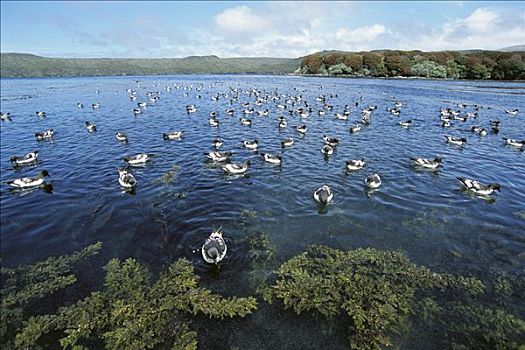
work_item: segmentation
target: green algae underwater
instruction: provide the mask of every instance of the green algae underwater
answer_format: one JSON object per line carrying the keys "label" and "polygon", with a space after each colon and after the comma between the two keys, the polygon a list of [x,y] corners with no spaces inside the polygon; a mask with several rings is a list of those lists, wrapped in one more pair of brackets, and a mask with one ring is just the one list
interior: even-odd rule
{"label": "green algae underwater", "polygon": [[[525,289],[525,278],[495,270],[487,280],[434,272],[424,267],[413,264],[401,253],[370,248],[345,251],[319,245],[309,246],[304,252],[279,265],[273,259],[273,245],[263,233],[249,239],[253,259],[252,269],[265,271],[264,277],[254,280],[251,286],[253,295],[244,297],[224,297],[199,286],[199,278],[189,260],[179,259],[155,276],[143,265],[132,259],[112,259],[104,266],[105,278],[100,290],[90,291],[81,299],[67,300],[61,305],[53,305],[54,312],[42,313],[37,306],[52,294],[76,287],[75,267],[84,264],[102,249],[102,243],[96,243],[70,255],[55,257],[33,264],[1,269],[1,341],[3,349],[99,349],[199,349],[198,334],[192,327],[192,319],[199,315],[216,320],[217,326],[210,327],[210,332],[220,332],[220,319],[254,317],[263,304],[276,304],[283,313],[307,314],[346,330],[346,344],[349,349],[364,349],[405,348],[423,334],[432,337],[434,347],[442,349],[525,349],[525,321],[508,311]],[[236,349],[235,344],[222,344],[224,349]]]}

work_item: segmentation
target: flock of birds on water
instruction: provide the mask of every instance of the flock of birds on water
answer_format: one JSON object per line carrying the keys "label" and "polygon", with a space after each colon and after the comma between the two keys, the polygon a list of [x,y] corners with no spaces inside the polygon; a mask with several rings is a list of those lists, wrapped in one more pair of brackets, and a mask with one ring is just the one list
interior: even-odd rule
{"label": "flock of birds on water", "polygon": [[[327,100],[337,98],[338,94],[318,95],[315,100],[323,106],[317,110],[301,94],[291,95],[274,92],[270,93],[254,89],[246,90],[230,87],[229,92],[211,95],[211,100],[228,99],[231,107],[224,111],[225,117],[232,117],[240,113],[239,123],[243,126],[252,126],[251,116],[268,117],[269,109],[260,109],[263,104],[273,103],[280,115],[276,127],[280,130],[288,127],[288,119],[284,116],[297,117],[301,120],[315,115],[322,117],[328,114],[337,120],[348,121],[350,116],[350,104],[345,105],[340,114],[333,111],[334,107]],[[241,176],[247,172],[251,165],[249,160],[239,163],[232,162],[233,152],[219,150],[223,144],[223,139],[217,138],[211,140],[212,151],[205,153],[207,161],[217,164],[227,174]],[[217,264],[226,256],[227,248],[221,228],[213,230],[202,246],[201,252],[204,260],[211,264]],[[457,109],[442,108],[439,113],[442,128],[447,128],[456,122],[464,122],[470,119],[478,119],[478,110],[484,106],[475,105],[457,104]],[[137,181],[130,168],[137,166],[144,166],[150,159],[150,155],[146,153],[123,157],[126,167],[118,168],[118,183],[125,190],[133,190],[137,185]],[[457,178],[463,191],[467,191],[477,196],[489,196],[495,191],[500,191],[501,187],[498,183],[484,184],[470,178]],[[5,183],[17,190],[32,189],[49,185],[45,183],[45,177],[50,176],[47,170],[42,170],[35,176],[10,180]],[[368,105],[361,111],[361,122],[350,126],[349,133],[354,134],[371,125],[372,115],[378,106]],[[435,171],[442,165],[442,159],[439,155],[432,159],[417,157],[410,158],[413,165],[424,170]],[[36,165],[40,152],[34,151],[21,156],[12,156],[10,160],[15,168]],[[325,184],[313,192],[313,199],[322,206],[328,205],[335,197],[329,185]],[[490,132],[498,135],[501,124],[501,120],[490,120],[488,128],[473,125],[470,131],[484,137]],[[324,144],[320,151],[326,157],[331,156],[341,139],[323,135]],[[367,160],[363,158],[346,160],[344,167],[346,172],[354,172],[365,167]],[[373,191],[382,186],[380,174],[374,173],[363,178],[366,188]],[[444,135],[446,143],[462,148],[468,142],[466,137]],[[261,153],[262,161],[279,166],[283,161],[283,155]],[[36,141],[46,141],[53,140],[55,129],[49,129],[35,133]],[[165,132],[162,136],[165,141],[182,140],[185,134],[183,130]],[[203,86],[173,84],[165,87],[166,92],[177,89],[202,91]],[[504,143],[521,151],[525,150],[525,141],[503,137]],[[256,152],[259,148],[259,140],[242,140],[242,145],[245,149]],[[219,112],[214,111],[209,114],[209,127],[216,128],[220,126]],[[403,105],[400,101],[386,110],[394,116],[400,116]],[[148,106],[148,102],[138,102],[133,111],[134,116],[140,115]],[[293,127],[299,136],[307,135],[308,128],[304,123]],[[281,148],[293,147],[295,140],[292,136],[281,140]],[[97,125],[87,120],[84,125],[88,133],[97,132]],[[128,136],[123,132],[116,132],[115,137],[118,142],[128,143]],[[160,98],[161,92],[146,93],[151,103],[157,102]],[[199,106],[193,104],[185,106],[188,115],[196,114]],[[398,121],[398,126],[405,128],[411,128],[412,119]],[[137,91],[130,88],[125,89],[132,101],[137,100]],[[0,118],[2,122],[12,121],[11,114],[0,112]],[[239,102],[241,92],[247,94],[254,102]],[[504,110],[506,115],[517,116],[519,109]],[[46,118],[46,111],[36,111],[36,117]],[[98,109],[102,106],[98,103],[93,103],[90,108]],[[359,107],[362,97],[357,101],[352,106]],[[472,107],[474,112],[464,112],[467,107]],[[85,106],[78,101],[77,106],[81,110]],[[201,99],[202,95],[195,95],[196,99]],[[186,98],[190,94],[185,92]]]}

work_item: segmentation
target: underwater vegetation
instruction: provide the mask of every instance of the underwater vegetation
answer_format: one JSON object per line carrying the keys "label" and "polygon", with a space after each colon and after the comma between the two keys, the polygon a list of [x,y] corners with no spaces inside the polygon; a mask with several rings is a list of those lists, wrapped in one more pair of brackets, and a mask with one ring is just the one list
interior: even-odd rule
{"label": "underwater vegetation", "polygon": [[76,279],[75,275],[71,273],[72,265],[98,253],[102,247],[102,243],[98,242],[85,248],[80,251],[70,255],[57,257],[51,257],[42,262],[31,265],[23,265],[16,268],[6,268],[2,266],[0,271],[1,279],[0,298],[1,296],[0,319],[0,340],[3,348],[9,349],[14,347],[13,339],[21,327],[24,319],[24,313],[27,306],[32,302],[42,298],[75,283]]}
{"label": "underwater vegetation", "polygon": [[[426,333],[435,341],[432,346],[439,349],[523,349],[525,338],[525,321],[507,311],[522,312],[512,308],[513,301],[521,297],[525,284],[524,278],[495,270],[483,281],[477,278],[438,273],[414,264],[402,253],[369,248],[344,251],[317,245],[283,263],[274,271],[275,246],[263,232],[250,237],[248,241],[253,262],[252,291],[258,293],[269,303],[277,302],[285,308],[299,313],[308,312],[332,322],[342,323],[347,331],[349,349],[382,349],[389,346],[403,347],[402,341]],[[105,281],[103,287],[82,299],[60,307],[55,314],[34,314],[27,305],[75,283],[72,266],[97,253],[103,244],[97,243],[71,255],[51,258],[39,263],[12,268],[2,268],[1,334],[2,348],[9,349],[69,348],[74,349],[102,348],[111,349],[198,349],[197,334],[191,327],[192,316],[202,315],[217,319],[247,316],[257,309],[258,303],[254,297],[224,297],[199,286],[199,279],[191,263],[185,259],[176,260],[156,278],[142,264],[131,258],[124,260],[112,259],[105,266]]]}
{"label": "underwater vegetation", "polygon": [[175,165],[173,165],[170,169],[161,176],[153,181],[153,183],[166,185],[171,184],[177,180],[177,175],[179,170],[179,166]]}
{"label": "underwater vegetation", "polygon": [[15,346],[23,348],[34,347],[42,335],[54,331],[62,331],[64,336],[59,340],[62,348],[84,349],[89,344],[102,341],[107,349],[143,349],[160,348],[183,349],[197,349],[197,333],[191,330],[188,315],[203,314],[213,318],[221,318],[238,316],[243,317],[251,313],[257,306],[256,298],[224,298],[198,286],[198,278],[194,273],[193,267],[189,261],[181,259],[173,263],[153,284],[147,268],[132,259],[122,261],[113,258],[105,267],[106,274],[104,291],[94,292],[88,297],[72,305],[61,308],[57,314],[31,317],[21,332],[16,337]]}
{"label": "underwater vegetation", "polygon": [[484,293],[485,285],[476,278],[435,273],[424,267],[419,267],[412,263],[400,252],[380,251],[372,248],[343,251],[323,246],[310,246],[307,251],[283,263],[276,272],[276,281],[265,290],[264,297],[269,303],[277,299],[288,309],[292,309],[298,314],[305,312],[314,312],[328,319],[347,323],[348,341],[350,349],[381,349],[392,344],[391,334],[398,332],[409,318],[425,318],[434,322],[446,334],[440,340],[445,342],[441,348],[465,349],[507,349],[518,348],[518,338],[523,338],[525,322],[501,310],[494,310],[471,305],[472,300]]}

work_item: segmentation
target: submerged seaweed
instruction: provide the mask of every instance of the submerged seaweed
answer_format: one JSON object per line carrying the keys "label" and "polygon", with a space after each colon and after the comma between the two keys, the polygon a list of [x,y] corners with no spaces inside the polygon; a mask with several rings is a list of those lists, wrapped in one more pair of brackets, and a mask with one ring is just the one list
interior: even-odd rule
{"label": "submerged seaweed", "polygon": [[240,298],[224,298],[198,286],[198,278],[194,273],[193,267],[189,261],[182,259],[174,263],[152,285],[147,269],[132,259],[128,259],[123,262],[113,258],[106,266],[105,290],[98,292],[94,292],[88,297],[72,305],[63,308],[55,315],[38,316],[30,318],[23,330],[16,338],[16,346],[22,348],[34,347],[42,335],[54,331],[63,331],[63,336],[60,340],[60,345],[64,348],[81,348],[93,341],[102,341],[107,349],[143,349],[150,348],[197,349],[197,334],[190,329],[189,321],[186,315],[195,315],[200,313],[215,318],[221,318],[238,316],[243,317],[251,313],[258,305],[254,297]]}
{"label": "submerged seaweed", "polygon": [[179,166],[175,165],[173,165],[170,169],[161,176],[153,181],[154,184],[160,184],[167,185],[172,183],[176,181],[179,168]]}
{"label": "submerged seaweed", "polygon": [[[525,321],[503,309],[521,297],[525,282],[524,277],[493,269],[486,283],[476,278],[434,272],[412,263],[401,253],[369,248],[343,251],[323,246],[311,246],[303,253],[285,262],[275,271],[275,247],[263,232],[248,238],[253,270],[249,283],[270,303],[277,300],[287,309],[293,309],[296,313],[311,312],[347,328],[349,348],[354,349],[380,349],[403,341],[418,342],[414,337],[424,335],[424,339],[434,339],[430,347],[438,349],[518,349],[525,340]],[[1,339],[3,348],[63,348],[84,349],[91,348],[122,349],[197,349],[197,334],[191,327],[191,317],[199,314],[218,319],[248,316],[258,307],[255,297],[224,297],[199,286],[192,264],[184,259],[177,260],[155,280],[145,266],[132,259],[124,260],[112,259],[104,268],[106,273],[104,288],[70,305],[62,306],[56,314],[38,315],[27,310],[29,303],[73,284],[77,280],[71,272],[71,265],[97,253],[102,243],[98,243],[71,255],[48,259],[42,262],[10,269],[2,267]]]}
{"label": "submerged seaweed", "polygon": [[[477,348],[490,348],[491,344],[505,345],[511,348],[517,346],[511,339],[519,334],[522,321],[500,310],[485,309],[478,315],[479,319],[469,319],[475,309],[466,304],[470,299],[483,294],[485,287],[481,281],[475,278],[458,277],[448,274],[435,273],[424,267],[419,267],[412,263],[401,253],[371,249],[359,249],[346,252],[322,246],[311,246],[306,252],[282,264],[277,272],[277,281],[265,291],[264,296],[267,301],[280,300],[286,308],[291,308],[298,314],[309,311],[317,313],[330,319],[344,314],[343,320],[348,326],[348,338],[351,349],[380,349],[385,346],[392,345],[391,334],[400,329],[410,315],[420,316],[419,300],[435,302],[437,306],[434,310],[425,309],[429,316],[441,321],[446,314],[438,303],[444,300],[456,300],[458,311],[454,316],[462,320],[444,332],[452,338],[444,347],[450,347],[459,337],[459,333],[464,333],[469,345],[477,344]],[[482,328],[487,338],[479,338],[480,329],[469,329],[468,325],[472,321],[484,322]],[[453,329],[457,325],[462,327],[456,334]],[[444,322],[440,324],[443,328],[448,323]],[[489,317],[498,316],[494,320]]]}
{"label": "submerged seaweed", "polygon": [[0,338],[3,348],[13,348],[13,340],[22,325],[27,305],[34,300],[40,299],[72,284],[76,282],[76,277],[71,272],[72,266],[82,260],[93,255],[97,254],[102,247],[102,243],[99,242],[73,254],[57,257],[51,257],[42,262],[30,265],[24,265],[14,268],[1,267],[1,279],[2,285],[0,291],[1,300],[0,319]]}

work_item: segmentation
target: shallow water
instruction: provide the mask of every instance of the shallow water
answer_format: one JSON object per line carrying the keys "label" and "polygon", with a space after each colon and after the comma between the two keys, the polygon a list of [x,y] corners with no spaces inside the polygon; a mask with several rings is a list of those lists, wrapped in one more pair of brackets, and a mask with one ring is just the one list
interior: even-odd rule
{"label": "shallow water", "polygon": [[[227,295],[253,295],[254,281],[272,269],[251,264],[248,238],[265,233],[275,247],[274,264],[279,264],[314,244],[324,244],[337,248],[371,247],[403,251],[413,261],[443,272],[484,274],[494,267],[519,273],[525,269],[525,153],[503,144],[502,137],[522,139],[525,135],[525,83],[452,81],[344,79],[256,76],[174,76],[170,77],[121,77],[54,79],[5,79],[1,81],[1,110],[12,114],[12,122],[1,122],[1,194],[1,257],[6,266],[33,262],[51,255],[68,253],[97,241],[104,242],[103,259],[98,259],[97,272],[109,257],[134,257],[157,271],[182,256],[192,260],[204,286]],[[229,344],[241,348],[275,348],[280,343],[309,349],[329,344],[331,348],[345,347],[345,340],[306,316],[299,319],[292,314],[263,304],[251,319],[224,322]],[[277,110],[276,103],[284,103],[287,98],[253,107],[257,110],[270,109],[269,117],[251,115],[252,127],[240,126],[241,102],[255,102],[247,93],[253,89],[270,94],[302,95],[315,111],[306,119]],[[251,160],[252,166],[245,177],[226,177],[222,170],[206,163],[203,153],[211,150],[211,140],[217,136],[225,140],[222,149],[234,152],[233,161]],[[229,245],[227,258],[218,271],[203,262],[199,250],[212,228],[222,226]],[[118,183],[117,167],[125,166],[122,156],[148,152],[154,158],[144,167],[131,169],[138,182],[134,195],[122,191]],[[4,183],[8,179],[36,174],[41,168],[50,171],[53,194],[40,191],[13,192]],[[439,109],[449,107],[457,110],[456,103],[481,105],[478,119],[455,123],[444,131],[439,120]],[[457,176],[470,177],[484,183],[499,182],[502,190],[489,201],[459,192]],[[409,156],[433,157],[439,153],[445,161],[437,173],[411,168]],[[36,166],[14,170],[8,158],[38,149],[40,159]],[[312,199],[313,191],[325,183],[331,186],[335,195],[333,203],[322,209]],[[371,125],[352,135],[347,130],[361,118],[361,110],[369,104],[377,105]],[[234,118],[223,113],[230,105],[229,99],[210,100],[212,95],[230,92],[230,87],[241,90]],[[470,132],[471,125],[488,127],[490,119],[501,119],[501,133],[481,137]],[[323,134],[340,138],[340,144],[327,161],[320,152]],[[364,177],[375,172],[381,175],[384,185],[372,194],[364,190]],[[344,173],[345,159],[367,158],[366,168],[349,174]],[[261,161],[261,152],[283,153],[283,166],[271,166]],[[322,117],[316,114],[322,103],[315,100],[319,94],[339,96],[326,99],[335,109]],[[465,148],[446,145],[443,134],[468,137]],[[33,133],[51,128],[57,131],[53,141],[37,142]],[[242,148],[239,141],[258,138],[261,145],[258,154]],[[185,137],[180,141],[164,141],[161,133],[185,129]],[[352,105],[350,121],[334,120],[335,111],[341,113],[346,104]],[[202,326],[199,342],[205,349],[216,341]],[[395,117],[386,111],[396,101],[403,102],[401,117]],[[209,112],[219,111],[220,128],[208,126]],[[282,151],[279,142],[290,135],[296,139],[295,145]],[[149,101],[144,113],[134,117],[132,110],[140,101]],[[302,138],[291,127],[300,123],[308,125],[308,133]],[[129,144],[119,143],[114,136],[119,130],[128,133]],[[148,91],[160,91],[160,100],[153,104],[145,97]],[[99,131],[88,134],[83,123],[88,120],[96,123]],[[289,126],[280,132],[277,117],[285,114]],[[412,118],[413,126],[406,130],[396,122]],[[137,101],[130,101],[126,88],[138,90]],[[184,106],[196,103],[198,111],[188,116]],[[515,118],[502,111],[517,108],[521,111]],[[37,118],[35,111],[46,110],[47,118]],[[102,105],[96,111],[89,106],[96,101]],[[76,107],[77,101],[85,104],[83,110]],[[175,175],[166,181],[165,172]],[[462,111],[474,111],[471,105]]]}

